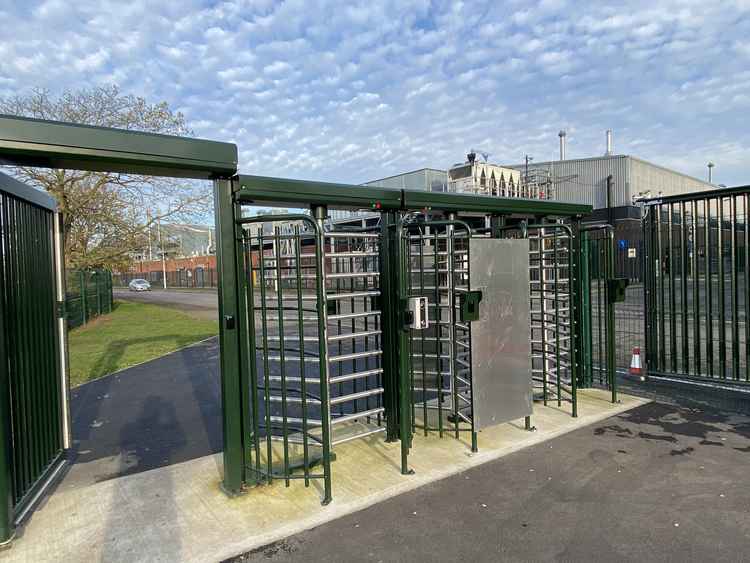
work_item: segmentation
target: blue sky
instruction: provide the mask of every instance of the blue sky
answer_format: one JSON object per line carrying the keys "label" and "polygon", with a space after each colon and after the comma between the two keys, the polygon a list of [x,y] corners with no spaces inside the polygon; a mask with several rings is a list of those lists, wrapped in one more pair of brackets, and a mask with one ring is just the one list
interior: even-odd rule
{"label": "blue sky", "polygon": [[708,159],[715,162],[714,181],[731,185],[750,183],[750,0],[718,1],[576,2],[561,0],[490,2],[461,2],[412,0],[349,2],[288,1],[98,0],[5,1],[0,9],[0,95],[20,94],[35,86],[56,90],[116,82],[123,91],[167,102],[184,113],[198,136],[237,142],[242,172],[337,181],[359,182],[425,166],[443,168],[461,160],[469,147],[486,149],[496,163],[518,163],[527,152],[538,161],[557,157],[558,129],[568,129],[568,157],[595,156],[604,152],[604,129],[613,128],[616,152],[635,155],[704,178]]}

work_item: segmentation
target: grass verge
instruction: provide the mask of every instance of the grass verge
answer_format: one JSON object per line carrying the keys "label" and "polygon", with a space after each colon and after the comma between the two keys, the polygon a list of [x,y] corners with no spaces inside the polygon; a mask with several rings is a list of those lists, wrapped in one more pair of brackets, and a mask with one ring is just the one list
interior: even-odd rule
{"label": "grass verge", "polygon": [[218,322],[208,320],[200,320],[173,309],[148,304],[117,301],[112,313],[98,318],[85,326],[69,331],[70,385],[74,387],[116,371],[160,356],[218,333]]}

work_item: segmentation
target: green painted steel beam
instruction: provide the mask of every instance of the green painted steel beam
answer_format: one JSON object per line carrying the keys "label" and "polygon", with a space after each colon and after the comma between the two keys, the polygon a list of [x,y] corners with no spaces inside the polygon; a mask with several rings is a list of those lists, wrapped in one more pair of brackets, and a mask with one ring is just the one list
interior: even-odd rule
{"label": "green painted steel beam", "polygon": [[672,196],[658,196],[640,200],[643,203],[647,205],[658,205],[664,203],[671,203],[686,202],[696,200],[700,200],[708,198],[729,197],[735,195],[741,195],[746,193],[750,193],[750,185],[739,186],[722,188],[671,195]]}
{"label": "green painted steel beam", "polygon": [[280,206],[291,206],[324,205],[337,208],[384,210],[417,210],[430,209],[448,212],[472,212],[501,215],[518,214],[540,216],[572,216],[585,215],[593,211],[591,206],[544,200],[534,200],[408,190],[401,190],[279,178],[241,175],[235,180],[239,188],[236,194],[237,200],[244,204]]}
{"label": "green painted steel beam", "polygon": [[164,135],[11,116],[0,115],[0,162],[14,165],[113,172],[204,179],[228,178],[236,174],[238,158],[237,148],[235,144],[193,138]]}
{"label": "green painted steel beam", "polygon": [[236,200],[247,205],[291,206],[300,207],[311,205],[323,205],[337,208],[383,210],[397,210],[401,208],[402,190],[344,184],[244,175],[239,175],[234,182],[239,188],[235,195]]}
{"label": "green painted steel beam", "polygon": [[588,205],[571,204],[556,201],[513,198],[505,198],[465,194],[404,190],[403,199],[404,208],[408,210],[422,210],[427,209],[461,213],[475,212],[479,213],[501,215],[518,214],[540,216],[572,216],[585,215],[591,213],[592,207]]}

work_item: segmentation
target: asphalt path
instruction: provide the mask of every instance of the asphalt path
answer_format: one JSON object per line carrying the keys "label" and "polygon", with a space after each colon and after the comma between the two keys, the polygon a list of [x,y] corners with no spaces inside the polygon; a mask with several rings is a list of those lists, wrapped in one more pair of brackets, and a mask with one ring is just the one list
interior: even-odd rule
{"label": "asphalt path", "polygon": [[235,561],[260,562],[331,562],[576,561],[607,562],[630,561],[744,561],[750,552],[750,488],[746,469],[750,453],[750,417],[709,409],[652,403],[394,498],[242,556]]}
{"label": "asphalt path", "polygon": [[218,337],[205,341],[77,387],[70,392],[73,443],[72,466],[61,487],[77,487],[112,478],[136,473],[222,451],[221,410]]}

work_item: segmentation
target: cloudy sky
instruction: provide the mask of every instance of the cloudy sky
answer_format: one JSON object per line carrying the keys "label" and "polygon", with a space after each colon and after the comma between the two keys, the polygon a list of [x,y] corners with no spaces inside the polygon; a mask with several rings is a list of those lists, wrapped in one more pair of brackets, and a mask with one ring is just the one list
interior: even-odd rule
{"label": "cloudy sky", "polygon": [[124,92],[145,96],[150,102],[163,100],[184,113],[198,136],[237,142],[242,172],[337,181],[359,182],[425,166],[443,168],[462,159],[468,148],[485,149],[496,163],[518,163],[527,153],[539,161],[556,157],[559,129],[568,130],[568,157],[594,156],[604,152],[604,129],[613,128],[616,152],[631,154],[704,178],[708,159],[715,162],[714,181],[731,185],[750,182],[750,0],[585,2],[559,0],[474,2],[413,0],[346,2],[249,0],[243,1],[157,0],[4,0],[0,5],[0,96],[23,93],[33,86],[58,91],[95,84],[118,84]]}

